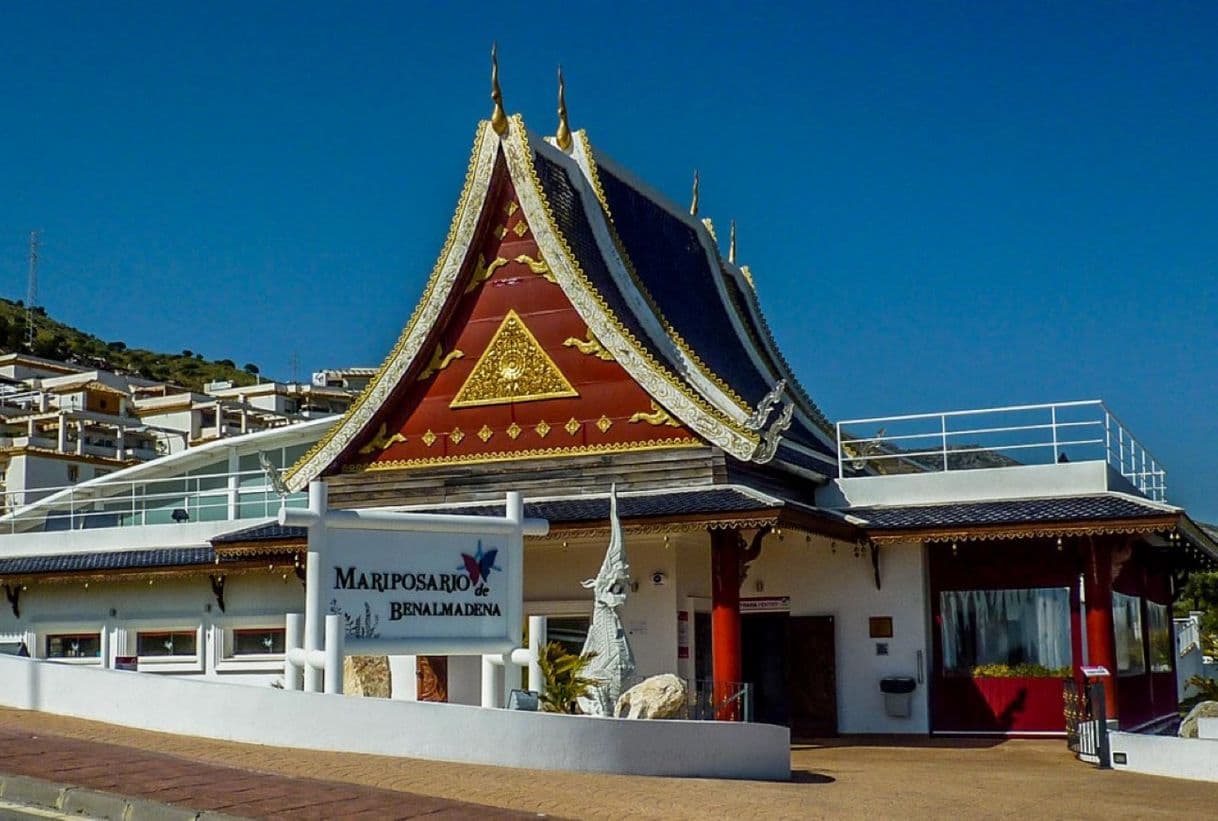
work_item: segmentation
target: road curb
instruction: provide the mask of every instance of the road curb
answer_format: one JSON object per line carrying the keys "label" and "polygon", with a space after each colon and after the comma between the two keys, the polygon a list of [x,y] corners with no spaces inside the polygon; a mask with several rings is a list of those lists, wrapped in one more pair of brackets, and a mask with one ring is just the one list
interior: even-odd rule
{"label": "road curb", "polygon": [[25,776],[0,773],[0,798],[10,803],[56,810],[83,817],[111,821],[241,821],[238,817],[210,811],[202,811],[140,798],[130,797]]}

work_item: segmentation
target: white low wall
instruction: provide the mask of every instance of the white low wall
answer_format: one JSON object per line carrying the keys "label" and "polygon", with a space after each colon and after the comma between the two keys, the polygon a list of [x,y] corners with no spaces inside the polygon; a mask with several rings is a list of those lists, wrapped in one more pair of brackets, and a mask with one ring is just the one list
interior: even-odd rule
{"label": "white low wall", "polygon": [[717,722],[621,720],[490,709],[469,706],[335,696],[82,667],[0,655],[0,704],[156,731],[275,746],[375,754],[528,768],[649,775],[787,780],[790,774],[788,729],[771,725]]}
{"label": "white low wall", "polygon": [[[1158,736],[1119,732],[1111,732],[1109,737],[1112,754],[1112,765],[1114,769],[1170,777],[1195,780],[1218,781],[1218,741],[1207,739],[1184,739],[1172,736]],[[1218,725],[1218,720],[1208,719]]]}

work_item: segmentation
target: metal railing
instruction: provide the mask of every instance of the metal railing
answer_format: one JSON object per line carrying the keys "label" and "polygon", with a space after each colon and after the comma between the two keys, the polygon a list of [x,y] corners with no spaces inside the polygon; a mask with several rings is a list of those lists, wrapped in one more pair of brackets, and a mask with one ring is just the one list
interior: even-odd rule
{"label": "metal railing", "polygon": [[[949,471],[1073,461],[1104,460],[1147,497],[1160,502],[1166,500],[1166,470],[1100,400],[1078,401],[844,420],[836,424],[838,473],[840,479],[852,471],[868,471],[881,474]],[[874,425],[875,435],[862,435],[860,431]]]}
{"label": "metal railing", "polygon": [[307,507],[307,496],[303,493],[280,496],[266,474],[260,470],[251,470],[135,480],[107,480],[67,486],[4,490],[0,494],[6,513],[0,517],[0,532],[39,532],[260,518],[275,516],[281,507]]}
{"label": "metal railing", "polygon": [[1178,654],[1182,657],[1195,650],[1201,650],[1201,636],[1199,619],[1196,614],[1191,614],[1187,617],[1174,619],[1177,649]]}
{"label": "metal railing", "polygon": [[719,720],[752,722],[754,714],[753,707],[753,692],[751,684],[744,682],[722,682],[717,684],[710,680],[695,680],[687,683],[687,715],[690,720]]}

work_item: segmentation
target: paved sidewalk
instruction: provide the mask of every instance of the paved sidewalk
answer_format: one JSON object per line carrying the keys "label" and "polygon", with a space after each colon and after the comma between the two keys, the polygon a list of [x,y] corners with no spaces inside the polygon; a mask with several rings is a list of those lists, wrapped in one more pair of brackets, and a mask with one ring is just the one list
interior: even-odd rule
{"label": "paved sidewalk", "polygon": [[[390,802],[391,811],[369,811],[367,817],[410,817],[434,800],[442,817],[494,817],[494,810],[463,803],[471,801],[526,813],[499,817],[530,817],[537,813],[580,819],[807,819],[814,818],[909,819],[955,817],[980,818],[1153,818],[1172,819],[1214,817],[1218,801],[1218,785],[1097,769],[1074,760],[1061,740],[857,738],[794,746],[792,750],[792,780],[771,782],[641,777],[529,770],[359,754],[277,748],[150,732],[47,714],[0,708],[0,751],[11,755],[19,744],[53,740],[101,743],[121,763],[146,754],[168,759],[181,775],[168,784],[143,784],[183,800],[207,783],[219,791],[225,812],[241,815],[252,811],[230,802],[243,797],[249,806],[257,802],[245,790],[323,777],[339,784],[322,784],[323,798],[342,800],[337,790],[350,789],[352,795]],[[302,810],[260,808],[263,817],[345,817],[355,803],[339,806],[332,801],[328,811],[309,816]],[[141,771],[135,767],[131,782],[104,767],[91,772],[104,783],[140,785]],[[205,767],[216,767],[201,785],[191,786],[191,777],[203,773]],[[295,796],[294,786],[272,798],[283,802]],[[90,773],[89,764],[77,761],[74,773]],[[50,778],[72,782],[69,771]],[[8,766],[0,754],[0,772]]]}
{"label": "paved sidewalk", "polygon": [[197,812],[215,812],[242,818],[332,819],[336,818],[409,819],[425,816],[436,819],[516,819],[537,817],[535,813],[523,813],[441,798],[358,785],[276,775],[200,762],[149,750],[79,739],[0,724],[0,774],[30,777],[55,784],[27,784],[33,793],[42,785],[49,793],[71,785],[183,808],[183,813],[157,812],[149,806],[143,817],[190,818]]}

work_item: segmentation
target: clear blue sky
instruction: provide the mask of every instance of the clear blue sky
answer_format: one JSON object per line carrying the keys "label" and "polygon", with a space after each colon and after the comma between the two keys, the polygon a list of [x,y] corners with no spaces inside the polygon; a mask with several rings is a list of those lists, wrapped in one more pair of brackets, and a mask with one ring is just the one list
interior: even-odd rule
{"label": "clear blue sky", "polygon": [[41,302],[56,317],[127,344],[257,362],[268,374],[286,379],[294,351],[304,373],[326,366],[379,364],[404,322],[440,247],[462,179],[476,122],[489,114],[487,49],[498,38],[507,107],[543,133],[553,128],[554,66],[563,63],[573,126],[587,128],[594,144],[682,202],[694,167],[702,169],[702,210],[721,226],[738,219],[741,260],[751,265],[775,333],[811,393],[832,418],[1092,397],[1104,397],[1169,468],[1171,499],[1218,520],[1218,9],[1214,3],[916,3],[766,4],[761,11],[716,4],[581,4],[121,3],[69,4],[5,4],[0,35],[0,294],[24,296],[26,236],[32,227],[44,230]]}

